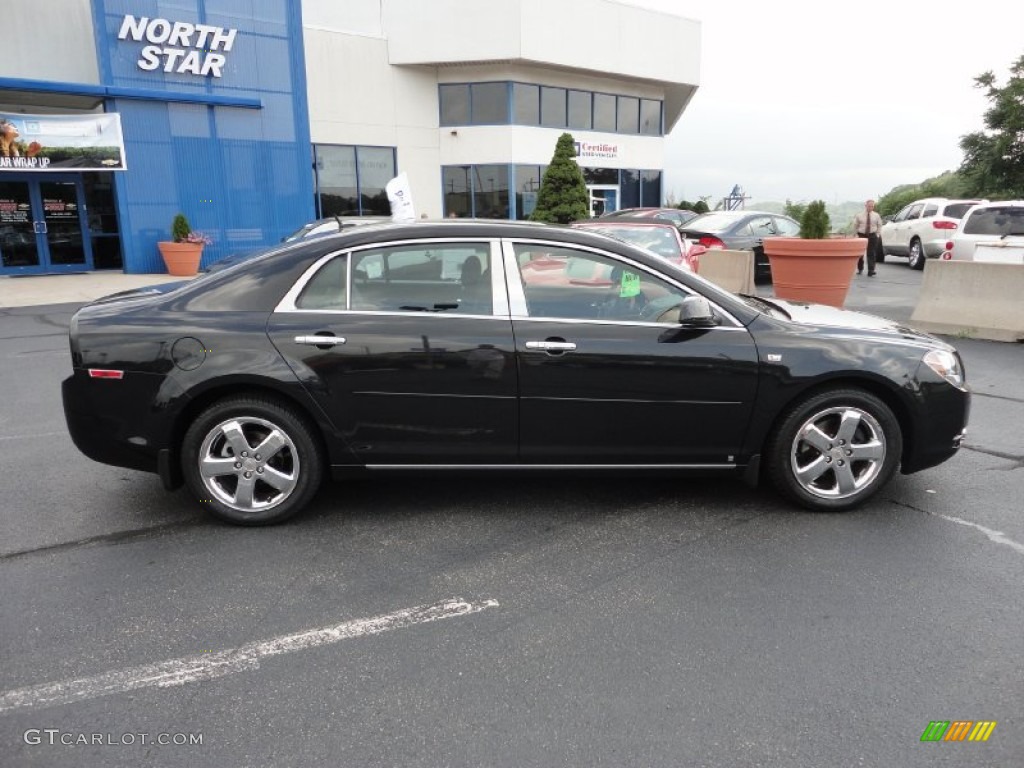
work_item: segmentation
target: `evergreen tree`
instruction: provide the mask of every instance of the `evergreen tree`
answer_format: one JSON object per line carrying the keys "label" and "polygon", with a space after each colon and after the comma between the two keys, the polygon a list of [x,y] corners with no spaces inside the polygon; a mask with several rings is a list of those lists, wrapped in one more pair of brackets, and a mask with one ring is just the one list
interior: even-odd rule
{"label": "evergreen tree", "polygon": [[535,221],[566,224],[589,217],[589,197],[582,172],[575,160],[575,144],[571,134],[563,133],[559,138],[551,161],[543,177],[537,198],[537,204],[530,218]]}

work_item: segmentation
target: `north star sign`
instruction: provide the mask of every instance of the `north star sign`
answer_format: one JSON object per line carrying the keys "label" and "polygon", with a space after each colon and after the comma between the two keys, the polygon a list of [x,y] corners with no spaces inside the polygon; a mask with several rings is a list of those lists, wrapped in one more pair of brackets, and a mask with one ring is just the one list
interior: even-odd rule
{"label": "north star sign", "polygon": [[141,70],[152,71],[160,69],[168,73],[190,74],[220,78],[226,61],[225,53],[231,51],[238,30],[208,25],[129,15],[125,15],[117,37],[121,40],[145,41],[150,44],[143,47],[137,65]]}

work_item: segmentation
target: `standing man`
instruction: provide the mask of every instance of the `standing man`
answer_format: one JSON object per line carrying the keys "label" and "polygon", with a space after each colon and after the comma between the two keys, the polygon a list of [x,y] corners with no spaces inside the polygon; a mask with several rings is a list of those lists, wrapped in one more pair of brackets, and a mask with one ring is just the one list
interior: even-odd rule
{"label": "standing man", "polygon": [[[866,201],[864,211],[857,213],[854,219],[854,226],[857,236],[868,240],[866,251],[869,277],[876,275],[876,254],[880,244],[880,232],[882,224],[881,217],[874,210],[875,202],[872,198]],[[864,263],[863,255],[858,262],[857,275],[862,274]]]}

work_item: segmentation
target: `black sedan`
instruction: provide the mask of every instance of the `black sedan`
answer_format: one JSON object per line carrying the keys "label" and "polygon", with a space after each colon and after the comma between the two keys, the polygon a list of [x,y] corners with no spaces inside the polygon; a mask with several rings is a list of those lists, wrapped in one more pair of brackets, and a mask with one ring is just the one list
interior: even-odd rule
{"label": "black sedan", "polygon": [[765,477],[792,501],[814,510],[845,510],[869,499],[899,470],[908,474],[940,463],[956,453],[968,419],[969,397],[959,356],[949,344],[882,319],[827,307],[737,297],[641,249],[591,232],[543,225],[455,220],[446,222],[370,225],[288,245],[186,283],[117,294],[81,308],[71,322],[73,373],[63,384],[64,409],[71,434],[78,448],[96,461],[158,473],[169,490],[186,483],[203,508],[234,524],[265,524],[287,519],[310,501],[324,477],[373,470],[612,470],[739,474],[752,484]]}
{"label": "black sedan", "polygon": [[790,217],[780,214],[746,210],[731,211],[716,211],[701,215],[685,223],[680,229],[687,241],[701,245],[708,249],[719,248],[734,250],[751,250],[754,254],[756,282],[771,282],[771,274],[769,262],[763,248],[764,239],[778,236],[793,237],[799,235],[800,224]]}

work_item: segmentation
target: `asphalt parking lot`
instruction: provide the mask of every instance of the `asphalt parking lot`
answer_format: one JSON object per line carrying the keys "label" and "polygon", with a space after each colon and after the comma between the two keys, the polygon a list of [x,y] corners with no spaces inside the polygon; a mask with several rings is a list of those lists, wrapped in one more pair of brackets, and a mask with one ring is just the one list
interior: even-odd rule
{"label": "asphalt parking lot", "polygon": [[[898,478],[866,507],[840,515],[805,513],[736,481],[601,477],[556,478],[456,477],[362,480],[325,487],[308,512],[287,526],[242,530],[212,522],[185,491],[166,494],[155,476],[94,464],[76,451],[65,430],[58,387],[70,371],[66,332],[74,304],[0,310],[0,584],[0,764],[16,766],[443,766],[1015,766],[1024,762],[1024,518],[1024,345],[957,339],[975,395],[967,445],[951,462],[915,475]],[[908,321],[921,277],[899,260],[880,265],[877,278],[856,277],[846,306]],[[931,721],[997,722],[986,743],[925,743],[920,739]]]}

